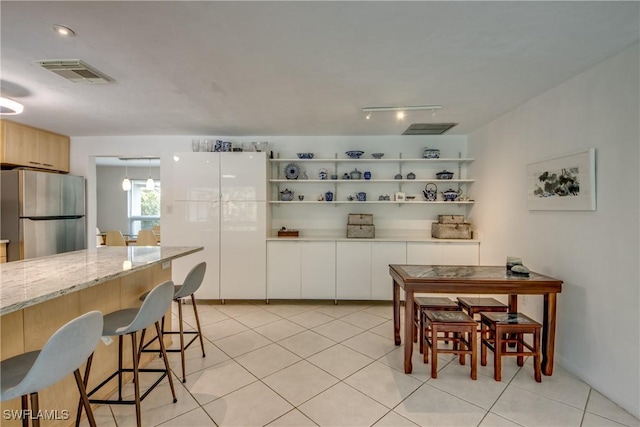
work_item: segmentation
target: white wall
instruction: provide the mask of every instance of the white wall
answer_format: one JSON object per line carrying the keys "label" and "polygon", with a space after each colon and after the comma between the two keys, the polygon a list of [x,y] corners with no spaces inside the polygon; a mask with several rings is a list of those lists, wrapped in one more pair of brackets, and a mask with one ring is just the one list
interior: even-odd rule
{"label": "white wall", "polygon": [[[469,155],[476,158],[469,171],[477,180],[473,190],[477,201],[470,218],[481,231],[481,264],[503,265],[507,255],[520,256],[532,270],[564,280],[563,290],[558,299],[558,332],[556,342],[556,361],[637,417],[640,413],[640,320],[639,265],[640,253],[639,218],[640,168],[639,46],[636,45],[552,89],[469,135]],[[525,165],[541,159],[586,149],[596,147],[597,189],[597,210],[580,212],[562,211],[529,211],[526,204]],[[529,297],[520,309],[538,319],[542,317],[542,298]]]}
{"label": "white wall", "polygon": [[[401,152],[404,157],[420,158],[425,147],[441,148],[441,157],[458,157],[458,153],[466,154],[466,136],[393,136],[357,136],[353,137],[335,136],[312,137],[306,136],[251,136],[243,137],[207,136],[206,138],[228,140],[240,144],[250,145],[250,141],[269,141],[268,151],[273,151],[282,158],[295,158],[297,152],[315,152],[316,156],[333,158],[335,154],[344,157],[344,151],[358,149],[365,151],[366,155],[375,152],[385,152],[386,156],[397,158]],[[163,191],[168,191],[171,184],[162,171],[162,165],[171,161],[174,153],[191,151],[191,139],[205,136],[118,136],[73,137],[71,141],[71,173],[87,176],[87,226],[89,231],[96,228],[97,208],[97,193],[95,157],[137,157],[153,156],[161,158],[161,178]],[[440,214],[465,214],[465,208],[457,205],[425,209],[425,205],[407,206],[399,208],[395,205],[383,207],[379,205],[370,205],[363,209],[359,206],[358,213],[376,213],[376,226],[385,229],[419,230],[425,237],[430,236],[430,222]],[[327,230],[346,230],[347,213],[353,212],[353,207],[346,205],[323,206],[311,205],[299,210],[300,206],[273,209],[273,223],[276,229],[282,225],[300,229],[317,227]]]}
{"label": "white wall", "polygon": [[155,179],[160,179],[160,168],[154,167],[150,168],[146,167],[128,167],[128,168],[116,166],[96,166],[96,203],[97,225],[101,231],[114,230],[119,230],[126,234],[129,232],[127,192],[123,191],[121,185],[126,172],[130,179],[145,180],[150,176]]}

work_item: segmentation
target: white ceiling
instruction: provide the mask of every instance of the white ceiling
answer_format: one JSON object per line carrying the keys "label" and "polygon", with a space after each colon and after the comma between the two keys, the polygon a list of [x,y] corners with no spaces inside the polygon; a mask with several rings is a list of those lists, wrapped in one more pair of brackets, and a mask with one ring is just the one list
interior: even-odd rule
{"label": "white ceiling", "polygon": [[[1,1],[1,66],[2,92],[26,105],[24,114],[12,117],[17,121],[73,136],[102,135],[375,135],[400,134],[413,122],[459,122],[448,134],[467,134],[554,86],[639,41],[639,2],[587,1],[549,2],[206,2],[38,2]],[[33,63],[43,59],[81,59],[116,80],[113,84],[95,85],[72,83]],[[410,112],[405,122],[398,122],[392,113],[376,113],[367,121],[362,107],[419,105],[423,104],[444,105],[434,118],[430,112]],[[64,39],[51,32],[52,24],[68,25],[78,36]]]}

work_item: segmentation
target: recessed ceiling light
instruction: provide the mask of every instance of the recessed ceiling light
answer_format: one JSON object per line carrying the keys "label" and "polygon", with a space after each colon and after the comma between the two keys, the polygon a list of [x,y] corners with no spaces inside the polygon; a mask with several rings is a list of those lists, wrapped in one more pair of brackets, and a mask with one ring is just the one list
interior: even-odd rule
{"label": "recessed ceiling light", "polygon": [[23,105],[15,101],[5,97],[0,97],[0,115],[14,115],[22,113],[24,109]]}
{"label": "recessed ceiling light", "polygon": [[52,30],[57,34],[62,36],[69,37],[75,36],[75,32],[71,29],[67,27],[60,25],[56,24],[52,26]]}

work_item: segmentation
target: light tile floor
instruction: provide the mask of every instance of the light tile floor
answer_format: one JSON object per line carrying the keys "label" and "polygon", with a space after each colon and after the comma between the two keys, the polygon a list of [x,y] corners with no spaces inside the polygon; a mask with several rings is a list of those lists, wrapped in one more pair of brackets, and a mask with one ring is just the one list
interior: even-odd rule
{"label": "light tile floor", "polygon": [[[437,379],[430,379],[430,369],[422,363],[422,356],[414,345],[413,374],[403,374],[403,346],[397,347],[393,344],[391,304],[374,303],[286,302],[229,302],[224,305],[198,304],[205,343],[206,358],[202,358],[197,340],[187,351],[187,383],[180,382],[180,353],[170,354],[178,402],[173,404],[167,381],[142,401],[143,426],[417,426],[640,426],[639,421],[580,380],[556,365],[553,375],[536,384],[530,360],[518,368],[514,358],[505,358],[501,382],[494,382],[491,357],[487,367],[480,367],[477,381],[470,380],[468,364],[462,367],[454,356],[439,357]],[[135,426],[135,409],[131,406],[104,406],[95,411],[98,426]],[[188,329],[193,329],[195,322],[191,305],[185,305],[183,310]],[[130,383],[124,391],[130,395],[132,391]],[[174,331],[177,323],[174,304]]]}

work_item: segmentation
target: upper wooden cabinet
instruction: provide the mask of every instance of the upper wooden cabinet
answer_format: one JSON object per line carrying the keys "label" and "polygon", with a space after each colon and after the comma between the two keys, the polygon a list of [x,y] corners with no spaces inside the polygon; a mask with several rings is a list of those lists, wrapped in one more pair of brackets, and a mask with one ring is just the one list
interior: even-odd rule
{"label": "upper wooden cabinet", "polygon": [[22,166],[65,172],[69,172],[70,137],[65,136],[2,119],[0,127],[0,161],[3,165]]}

